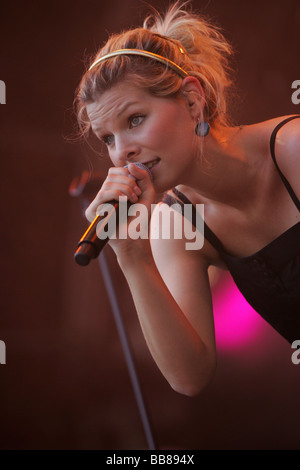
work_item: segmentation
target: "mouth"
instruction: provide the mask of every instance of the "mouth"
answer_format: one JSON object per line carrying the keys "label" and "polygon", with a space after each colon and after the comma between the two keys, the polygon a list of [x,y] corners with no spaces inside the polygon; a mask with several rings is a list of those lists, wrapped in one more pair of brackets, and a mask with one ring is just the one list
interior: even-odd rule
{"label": "mouth", "polygon": [[142,163],[146,166],[151,170],[154,166],[158,164],[160,160],[160,158],[157,158],[148,162]]}

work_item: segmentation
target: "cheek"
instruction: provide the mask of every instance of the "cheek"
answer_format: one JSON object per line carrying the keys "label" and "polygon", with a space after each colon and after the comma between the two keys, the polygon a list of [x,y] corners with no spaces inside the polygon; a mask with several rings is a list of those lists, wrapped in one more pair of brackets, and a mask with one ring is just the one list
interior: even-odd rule
{"label": "cheek", "polygon": [[192,144],[194,133],[194,129],[190,120],[176,119],[168,117],[157,120],[151,124],[145,133],[145,137],[150,147],[158,147],[162,150],[165,149],[175,151],[181,151]]}

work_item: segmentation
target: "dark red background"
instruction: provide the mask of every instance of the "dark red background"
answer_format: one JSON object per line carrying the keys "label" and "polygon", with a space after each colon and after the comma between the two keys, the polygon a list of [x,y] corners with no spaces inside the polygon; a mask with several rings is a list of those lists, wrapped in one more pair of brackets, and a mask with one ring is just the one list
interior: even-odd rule
{"label": "dark red background", "polygon": [[[86,268],[78,267],[73,260],[74,248],[86,225],[79,201],[69,196],[68,189],[73,178],[92,164],[94,170],[107,170],[108,162],[94,155],[90,148],[70,141],[75,121],[72,111],[74,92],[84,69],[83,59],[86,54],[93,54],[110,33],[139,24],[147,9],[144,2],[135,0],[17,2],[1,2],[0,79],[5,81],[7,89],[7,104],[0,107],[1,187],[1,296],[0,339],[6,342],[7,365],[0,365],[0,449],[147,449],[146,442],[114,321],[97,261]],[[189,449],[300,449],[299,414],[300,365],[291,364],[291,347],[267,326],[252,344],[219,353],[219,364],[215,380],[204,393],[192,399],[173,392],[155,366],[145,346],[124,279],[111,256],[111,264],[141,383],[158,447]],[[291,102],[291,83],[300,78],[299,61],[300,4],[298,0],[275,1],[193,0],[193,6],[211,17],[222,27],[236,49],[236,79],[240,99],[233,109],[233,115],[238,123],[248,124],[281,115],[300,113],[300,107]],[[167,3],[157,0],[153,2],[156,7]]]}

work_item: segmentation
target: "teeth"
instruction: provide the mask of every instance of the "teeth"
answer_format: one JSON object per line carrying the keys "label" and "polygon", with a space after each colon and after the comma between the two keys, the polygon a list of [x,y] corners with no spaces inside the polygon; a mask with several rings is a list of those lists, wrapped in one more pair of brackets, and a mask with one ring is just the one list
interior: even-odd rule
{"label": "teeth", "polygon": [[150,169],[158,162],[158,160],[154,160],[154,161],[147,163],[146,162],[146,166]]}

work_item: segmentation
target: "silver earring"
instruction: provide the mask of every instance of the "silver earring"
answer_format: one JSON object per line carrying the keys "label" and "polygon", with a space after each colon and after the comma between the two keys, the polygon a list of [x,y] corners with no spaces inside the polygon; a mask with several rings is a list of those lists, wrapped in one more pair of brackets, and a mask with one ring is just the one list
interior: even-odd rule
{"label": "silver earring", "polygon": [[197,136],[202,137],[203,137],[207,136],[210,130],[210,126],[208,122],[204,121],[202,122],[198,122],[195,128],[195,132]]}

